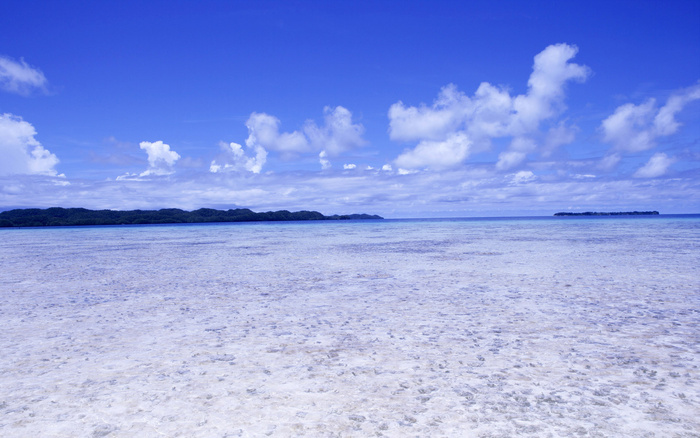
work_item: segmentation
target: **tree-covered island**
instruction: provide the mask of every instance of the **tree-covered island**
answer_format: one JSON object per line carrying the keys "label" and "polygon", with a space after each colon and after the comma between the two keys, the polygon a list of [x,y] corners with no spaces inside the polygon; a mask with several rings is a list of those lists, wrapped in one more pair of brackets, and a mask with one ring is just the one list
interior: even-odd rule
{"label": "tree-covered island", "polygon": [[659,211],[633,211],[629,212],[559,212],[554,214],[554,216],[613,216],[636,215],[659,215]]}
{"label": "tree-covered island", "polygon": [[284,221],[331,220],[353,220],[384,219],[378,215],[360,214],[338,215],[327,216],[315,211],[304,211],[292,212],[285,210],[256,213],[248,209],[238,209],[220,210],[205,208],[192,211],[186,211],[174,208],[155,210],[134,210],[128,211],[106,210],[92,210],[81,208],[67,208],[53,207],[45,209],[17,209],[0,212],[0,227],[36,227],[59,226],[112,225],[198,223],[231,222]]}

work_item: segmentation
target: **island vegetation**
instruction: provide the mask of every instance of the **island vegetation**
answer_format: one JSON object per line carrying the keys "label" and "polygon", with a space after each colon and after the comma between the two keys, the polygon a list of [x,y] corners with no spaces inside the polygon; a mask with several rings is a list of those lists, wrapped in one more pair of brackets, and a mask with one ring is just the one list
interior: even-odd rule
{"label": "island vegetation", "polygon": [[189,211],[174,208],[155,210],[133,210],[129,211],[107,210],[92,210],[81,208],[67,208],[54,207],[45,209],[17,209],[0,212],[0,227],[39,227],[62,226],[107,225],[160,224],[234,222],[275,221],[341,220],[351,220],[384,219],[378,215],[360,214],[338,215],[327,216],[315,211],[305,211],[291,212],[286,210],[262,212],[254,212],[249,209],[238,209],[220,210],[205,208]]}
{"label": "island vegetation", "polygon": [[554,214],[554,216],[613,216],[636,215],[659,215],[659,211],[633,211],[629,212],[559,212]]}

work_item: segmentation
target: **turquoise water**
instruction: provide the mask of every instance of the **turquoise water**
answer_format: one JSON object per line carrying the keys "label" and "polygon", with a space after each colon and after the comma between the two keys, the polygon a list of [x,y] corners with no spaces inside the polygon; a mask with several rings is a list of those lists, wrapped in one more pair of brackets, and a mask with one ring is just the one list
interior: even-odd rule
{"label": "turquoise water", "polygon": [[693,436],[700,428],[700,350],[700,216],[661,216],[653,217],[526,218],[222,224],[22,229],[0,229],[0,350],[0,436],[434,436]]}

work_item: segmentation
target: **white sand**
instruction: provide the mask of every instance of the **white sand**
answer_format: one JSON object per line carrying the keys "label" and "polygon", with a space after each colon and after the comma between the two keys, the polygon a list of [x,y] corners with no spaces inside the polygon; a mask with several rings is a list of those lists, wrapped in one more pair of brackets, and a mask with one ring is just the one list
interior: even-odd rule
{"label": "white sand", "polygon": [[506,437],[511,436],[700,437],[700,231],[694,227],[628,224],[623,221],[579,228],[568,225],[463,223],[275,224],[181,227],[96,228],[34,230],[0,230],[0,437],[181,437],[273,436]]}

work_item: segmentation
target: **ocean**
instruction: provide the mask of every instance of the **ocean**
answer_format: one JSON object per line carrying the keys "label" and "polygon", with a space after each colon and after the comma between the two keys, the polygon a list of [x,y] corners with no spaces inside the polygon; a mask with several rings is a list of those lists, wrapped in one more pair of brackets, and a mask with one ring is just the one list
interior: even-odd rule
{"label": "ocean", "polygon": [[397,437],[700,437],[700,215],[647,217],[577,217],[395,220],[0,229],[0,436],[7,437],[363,437],[376,436]]}

